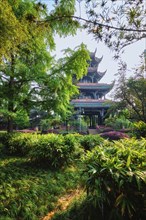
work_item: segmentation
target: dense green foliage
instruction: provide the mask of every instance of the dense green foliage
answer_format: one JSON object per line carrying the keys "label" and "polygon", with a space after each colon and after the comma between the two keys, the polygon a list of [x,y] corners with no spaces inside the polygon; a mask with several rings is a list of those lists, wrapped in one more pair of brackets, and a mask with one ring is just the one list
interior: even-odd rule
{"label": "dense green foliage", "polygon": [[[0,7],[0,19],[1,23],[0,46],[2,54],[0,52],[0,116],[4,119],[7,124],[7,131],[12,133],[14,125],[19,126],[28,124],[28,115],[31,109],[39,107],[39,109],[46,111],[51,115],[52,112],[65,116],[66,112],[68,111],[71,97],[78,92],[77,88],[72,82],[72,77],[76,75],[77,79],[81,77],[87,72],[87,60],[90,60],[86,47],[82,45],[73,51],[69,50],[69,49],[65,51],[64,57],[55,62],[55,58],[50,54],[55,47],[54,37],[55,33],[65,36],[68,34],[74,34],[79,24],[71,18],[64,21],[57,21],[53,20],[58,14],[67,13],[70,15],[74,14],[75,8],[74,2],[70,1],[71,4],[66,3],[69,1],[60,1],[59,5],[54,10],[49,13],[45,5],[37,1],[27,0],[28,1],[16,0],[4,0],[3,4]],[[51,23],[46,20],[52,19]],[[12,21],[10,23],[10,17]]]}
{"label": "dense green foliage", "polygon": [[[85,136],[77,134],[69,134],[64,136],[52,134],[47,135],[29,134],[21,134],[17,133],[12,135],[2,132],[0,135],[1,144],[0,149],[1,160],[0,158],[0,180],[1,184],[0,191],[1,192],[0,215],[4,218],[16,219],[20,217],[23,219],[38,219],[54,208],[58,197],[63,193],[70,188],[72,189],[80,184],[86,188],[86,195],[78,201],[67,211],[57,215],[54,219],[65,219],[70,218],[74,220],[86,220],[90,219],[94,220],[98,218],[101,220],[105,219],[134,220],[145,220],[146,188],[146,156],[146,139],[125,139],[113,142],[105,141],[98,135],[89,135]],[[80,165],[80,171],[74,167]],[[17,158],[13,157],[17,154]],[[73,167],[68,165],[71,163]]]}
{"label": "dense green foliage", "polygon": [[40,164],[45,165],[45,164],[50,167],[61,167],[67,163],[71,162],[72,159],[75,152],[75,148],[76,150],[78,149],[74,147],[76,146],[76,142],[74,141],[73,143],[69,138],[64,139],[64,137],[60,135],[50,134],[52,135],[40,136],[38,140],[33,147],[30,152],[29,155],[31,161],[37,163],[35,164]]}
{"label": "dense green foliage", "polygon": [[146,139],[138,140],[134,139],[130,139],[126,140],[117,141],[113,143],[107,141],[92,150],[87,152],[83,159],[84,167],[84,173],[83,173],[86,177],[86,188],[87,196],[80,197],[80,200],[76,201],[70,206],[68,210],[57,213],[53,218],[53,220],[62,220],[66,219],[79,220],[90,220],[88,219],[97,220],[95,219],[104,220],[112,219],[119,220],[144,220],[146,216],[145,208],[146,208],[146,159],[145,155],[146,151]]}
{"label": "dense green foliage", "polygon": [[103,141],[104,143],[104,139],[101,137],[99,136],[101,135],[84,135],[86,136],[82,136],[80,140],[80,143],[81,145],[86,151],[91,150],[96,146],[100,145]]}
{"label": "dense green foliage", "polygon": [[[132,124],[133,125],[131,121],[129,120],[130,114],[127,109],[126,110],[117,112],[112,111],[113,114],[109,115],[109,117],[105,119],[105,125],[108,126],[109,126],[116,130],[130,128],[132,128]],[[108,111],[110,112],[113,107],[110,107],[112,108]]]}
{"label": "dense green foliage", "polygon": [[[146,100],[146,81],[145,77],[144,60],[142,56],[140,65],[132,70],[133,76],[129,77],[127,75],[128,71],[127,66],[125,63],[121,62],[119,67],[117,76],[118,76],[117,80],[116,89],[114,93],[115,102],[115,106],[113,106],[111,110],[117,114],[120,111],[124,109],[125,110],[126,109],[129,113],[128,118],[126,119],[130,119],[133,121],[141,121],[146,122],[146,104],[145,106]],[[126,120],[125,123],[126,125]]]}
{"label": "dense green foliage", "polygon": [[113,143],[106,142],[102,145],[95,148],[92,152],[88,152],[86,156],[84,157],[85,171],[84,171],[88,176],[86,184],[88,198],[92,204],[93,210],[91,219],[96,219],[97,211],[101,215],[102,219],[145,219],[146,215],[145,211],[146,193],[146,176],[145,172],[146,166],[146,140],[125,139],[125,140],[118,141]]}
{"label": "dense green foliage", "polygon": [[64,170],[56,171],[51,172],[50,170],[41,169],[33,167],[24,159],[16,158],[4,158],[0,160],[0,219],[7,219],[12,220],[16,219],[31,220],[37,220],[43,217],[50,211],[55,208],[56,203],[58,198],[69,190],[73,189],[77,187],[79,183],[80,177],[77,169],[71,167]]}
{"label": "dense green foliage", "polygon": [[102,40],[108,47],[113,49],[118,52],[128,45],[145,38],[146,37],[145,20],[146,13],[145,8],[145,0],[125,0],[121,1],[117,0],[107,0],[109,1],[102,0],[100,1],[96,0],[94,1],[90,0],[86,0],[86,11],[88,18],[86,21],[85,26],[88,30],[90,34],[91,32],[97,41]]}
{"label": "dense green foliage", "polygon": [[140,122],[135,122],[133,126],[133,131],[134,135],[138,138],[142,137],[146,137],[146,123],[142,122],[144,121],[138,121]]}
{"label": "dense green foliage", "polygon": [[76,140],[76,135],[69,134],[65,136],[52,134],[44,135],[24,133],[15,133],[10,135],[8,134],[2,133],[0,136],[1,143],[3,144],[2,150],[1,151],[5,152],[7,155],[23,157],[26,156],[28,159],[28,161],[36,164],[36,166],[43,166],[51,168],[58,168],[70,163],[74,160],[79,158],[82,153],[83,153],[83,149],[80,145],[79,142],[80,138],[78,137]]}

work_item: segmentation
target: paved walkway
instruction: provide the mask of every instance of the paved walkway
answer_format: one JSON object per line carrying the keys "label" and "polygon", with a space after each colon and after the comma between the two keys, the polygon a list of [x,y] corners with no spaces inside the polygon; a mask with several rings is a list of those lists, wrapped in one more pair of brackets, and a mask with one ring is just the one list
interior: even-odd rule
{"label": "paved walkway", "polygon": [[97,134],[97,129],[88,129],[89,133],[89,134],[93,134],[93,135]]}

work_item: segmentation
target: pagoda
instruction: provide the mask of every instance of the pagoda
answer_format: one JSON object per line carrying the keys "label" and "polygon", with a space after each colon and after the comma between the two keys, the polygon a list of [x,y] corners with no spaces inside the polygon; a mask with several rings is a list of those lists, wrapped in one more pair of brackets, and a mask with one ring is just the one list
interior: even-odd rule
{"label": "pagoda", "polygon": [[98,125],[102,125],[104,123],[105,115],[107,111],[111,105],[112,102],[110,100],[106,99],[106,95],[113,87],[114,83],[109,84],[103,83],[99,83],[99,82],[106,72],[107,71],[103,72],[98,71],[98,67],[103,57],[99,58],[98,59],[95,55],[96,53],[96,49],[95,52],[90,53],[90,56],[91,60],[89,64],[88,71],[87,75],[85,76],[77,82],[77,85],[79,89],[79,94],[77,98],[72,100],[71,102],[74,107],[76,114],[77,117],[82,117],[80,116],[84,115],[89,117],[89,127],[91,128],[95,128],[97,124]]}

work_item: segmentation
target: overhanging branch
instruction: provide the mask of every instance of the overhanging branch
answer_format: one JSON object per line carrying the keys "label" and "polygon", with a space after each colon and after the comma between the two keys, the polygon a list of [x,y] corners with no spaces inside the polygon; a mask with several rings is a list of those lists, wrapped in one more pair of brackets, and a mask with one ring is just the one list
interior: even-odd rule
{"label": "overhanging branch", "polygon": [[[64,15],[66,16],[61,16],[53,17],[43,21],[39,21],[42,22],[48,22],[57,21],[61,21],[61,20],[66,18],[70,18],[83,21],[87,23],[94,24],[94,25],[98,25],[100,27],[104,27],[108,29],[112,29],[120,31],[136,32],[141,32],[139,33],[146,32],[146,29],[135,29],[131,28],[119,27],[113,26],[106,24],[100,23],[96,21],[89,20],[81,17],[75,16],[70,16]],[[38,20],[37,22],[39,22]]]}

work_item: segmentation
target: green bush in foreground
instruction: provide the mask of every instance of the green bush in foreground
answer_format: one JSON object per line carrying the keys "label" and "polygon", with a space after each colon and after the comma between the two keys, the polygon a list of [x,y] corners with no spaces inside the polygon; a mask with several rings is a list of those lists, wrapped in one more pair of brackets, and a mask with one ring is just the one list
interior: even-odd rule
{"label": "green bush in foreground", "polygon": [[13,136],[12,134],[8,140],[7,147],[7,151],[9,155],[22,156],[27,156],[32,148],[33,148],[38,141],[38,139],[39,135],[35,134],[23,133],[14,133]]}
{"label": "green bush in foreground", "polygon": [[146,123],[142,121],[138,121],[140,122],[135,122],[133,126],[133,132],[134,134],[137,138],[146,137]]}
{"label": "green bush in foreground", "polygon": [[83,151],[79,144],[79,142],[73,134],[69,134],[65,136],[53,134],[50,134],[46,135],[40,135],[37,141],[30,151],[29,154],[30,161],[34,162],[39,165],[46,165],[51,168],[59,168],[65,165],[70,163],[75,159],[79,158]]}
{"label": "green bush in foreground", "polygon": [[80,139],[80,143],[82,147],[86,150],[91,150],[96,146],[104,142],[104,140],[101,136],[97,134],[98,135],[86,135],[81,137]]}
{"label": "green bush in foreground", "polygon": [[2,147],[5,146],[5,151],[8,155],[17,156],[23,156],[27,157],[29,161],[34,163],[38,165],[39,166],[44,165],[42,166],[46,165],[51,168],[58,168],[63,166],[66,164],[70,163],[73,159],[78,158],[79,158],[83,151],[79,144],[79,135],[69,134],[65,136],[61,135],[52,134],[42,135],[38,134],[20,133],[13,133],[15,134],[8,135],[7,134],[5,138],[5,134],[1,135],[2,144],[1,149],[2,152]]}
{"label": "green bush in foreground", "polygon": [[83,174],[87,177],[86,180],[86,184],[87,194],[82,197],[76,201],[65,211],[59,212],[55,214],[52,220],[65,220],[69,219],[76,220],[133,220],[145,220],[146,218],[146,149],[146,140],[144,139],[139,141],[134,139],[124,139],[126,140],[117,141],[113,143],[106,141],[101,145],[95,148],[91,151],[87,152],[86,156],[84,156],[83,161],[85,169]]}
{"label": "green bush in foreground", "polygon": [[117,219],[125,220],[129,219],[138,220],[144,220],[146,217],[146,140],[124,139],[126,140],[115,141],[114,143],[106,142],[101,146],[96,148],[92,151],[87,153],[83,160],[86,175],[88,176],[86,184],[88,199],[90,202],[90,206],[91,210],[89,213],[89,206],[88,209],[89,216],[91,220],[97,219],[97,215],[102,216],[98,219]]}
{"label": "green bush in foreground", "polygon": [[69,167],[63,170],[53,172],[49,170],[32,167],[27,163],[26,159],[20,158],[10,158],[6,158],[0,159],[0,219],[3,220],[9,219],[10,220],[22,219],[25,220],[36,220],[40,219],[46,215],[50,211],[56,208],[56,203],[59,197],[78,186],[80,179],[77,167]]}

